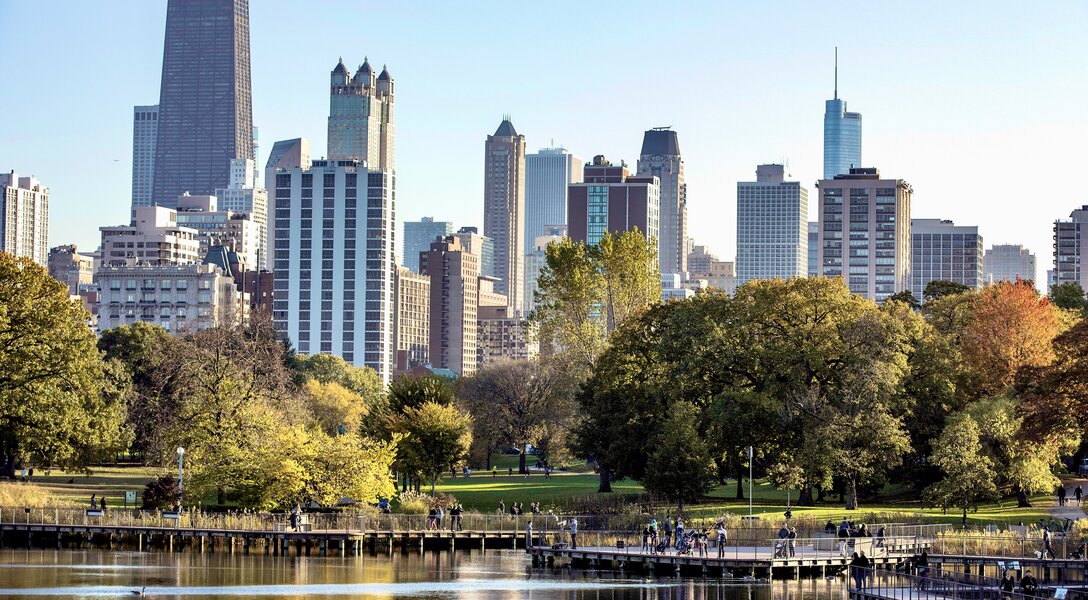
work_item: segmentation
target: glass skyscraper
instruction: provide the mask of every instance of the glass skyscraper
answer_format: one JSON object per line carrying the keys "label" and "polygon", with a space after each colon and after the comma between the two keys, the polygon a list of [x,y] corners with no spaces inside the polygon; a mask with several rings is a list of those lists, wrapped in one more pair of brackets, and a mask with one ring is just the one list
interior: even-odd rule
{"label": "glass skyscraper", "polygon": [[862,117],[860,113],[846,111],[846,101],[838,98],[836,90],[836,98],[826,101],[824,121],[824,160],[823,179],[832,179],[837,175],[849,174],[851,168],[862,168],[862,146],[861,141]]}
{"label": "glass skyscraper", "polygon": [[176,206],[177,197],[186,192],[196,195],[213,194],[215,189],[226,187],[230,179],[230,160],[235,159],[253,159],[254,142],[252,121],[248,0],[168,0],[153,183],[151,202],[172,207]]}

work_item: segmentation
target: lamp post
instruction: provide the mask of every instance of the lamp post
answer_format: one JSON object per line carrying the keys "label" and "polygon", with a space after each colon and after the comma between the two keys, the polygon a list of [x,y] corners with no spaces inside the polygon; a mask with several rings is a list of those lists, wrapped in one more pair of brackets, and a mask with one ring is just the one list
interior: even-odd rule
{"label": "lamp post", "polygon": [[754,447],[750,445],[748,449],[749,475],[749,527],[752,527],[753,523],[753,509],[752,502],[753,484],[752,480],[753,470],[753,461]]}
{"label": "lamp post", "polygon": [[180,512],[181,503],[183,495],[183,458],[185,451],[185,447],[177,447],[178,465],[178,469],[179,499],[178,503]]}

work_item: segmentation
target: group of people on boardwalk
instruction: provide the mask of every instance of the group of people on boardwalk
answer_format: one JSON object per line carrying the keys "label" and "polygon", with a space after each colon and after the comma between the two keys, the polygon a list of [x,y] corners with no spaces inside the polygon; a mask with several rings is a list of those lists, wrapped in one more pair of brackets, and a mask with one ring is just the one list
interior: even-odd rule
{"label": "group of people on boardwalk", "polygon": [[90,501],[90,509],[99,509],[105,511],[107,507],[107,504],[105,496],[102,496],[99,500],[96,495],[97,494],[92,494]]}
{"label": "group of people on boardwalk", "polygon": [[686,528],[682,519],[678,517],[674,522],[667,515],[659,525],[657,518],[652,518],[643,526],[641,551],[656,554],[667,553],[670,549],[679,554],[689,554],[707,557],[712,543],[718,548],[718,558],[723,558],[727,533],[723,522],[719,521],[714,528],[713,536],[708,528]]}
{"label": "group of people on boardwalk", "polygon": [[886,534],[886,530],[885,526],[881,525],[874,536],[873,532],[863,523],[855,525],[852,520],[843,519],[837,527],[834,522],[829,520],[826,524],[824,529],[825,533],[838,535],[839,543],[839,552],[841,556],[847,556],[848,549],[854,546],[851,538],[874,538],[874,542],[873,546],[877,548],[883,548]]}
{"label": "group of people on boardwalk", "polygon": [[[509,513],[504,501],[501,498],[498,505],[497,514],[503,516],[507,515],[518,516],[525,514],[524,507],[524,503],[514,503],[510,506]],[[535,515],[541,513],[540,505],[537,501],[530,504],[530,514]]]}
{"label": "group of people on boardwalk", "polygon": [[[432,507],[428,510],[427,521],[427,530],[438,530],[443,528],[442,520],[446,515],[445,509],[441,505]],[[463,515],[464,511],[463,506],[459,503],[454,503],[449,509],[449,523],[450,531],[463,531]]]}

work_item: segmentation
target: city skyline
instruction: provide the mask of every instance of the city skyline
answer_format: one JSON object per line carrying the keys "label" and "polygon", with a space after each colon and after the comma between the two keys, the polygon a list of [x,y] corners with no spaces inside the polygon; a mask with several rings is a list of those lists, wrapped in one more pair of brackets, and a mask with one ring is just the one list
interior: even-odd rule
{"label": "city skyline", "polygon": [[[271,2],[251,7],[254,120],[266,142],[303,136],[324,149],[328,99],[320,92],[328,80],[328,56],[377,54],[395,66],[403,97],[398,130],[398,221],[429,215],[461,225],[482,225],[479,141],[504,111],[512,113],[529,152],[558,143],[583,158],[598,152],[634,165],[644,129],[670,124],[683,138],[692,238],[727,260],[735,256],[735,182],[748,179],[752,164],[788,159],[791,178],[810,188],[822,171],[822,104],[833,95],[833,48],[840,46],[839,95],[865,114],[864,162],[910,181],[916,192],[912,217],[949,219],[978,227],[989,243],[1022,243],[1040,258],[1036,278],[1042,288],[1051,260],[1052,223],[1084,203],[1037,176],[1042,169],[1075,172],[1074,142],[1088,132],[1080,112],[1088,87],[1075,73],[1085,43],[1073,33],[1086,14],[1083,4],[1058,4],[1027,15],[1010,3],[978,11],[959,6],[938,23],[924,5],[867,11],[772,8],[684,7],[661,28],[679,43],[667,56],[650,58],[647,67],[670,92],[654,103],[620,107],[630,77],[588,75],[571,68],[558,75],[541,67],[603,51],[619,57],[639,57],[637,45],[619,35],[634,16],[616,16],[599,42],[575,35],[555,53],[534,52],[542,34],[530,33],[522,52],[500,57],[470,39],[473,31],[492,28],[498,15],[483,8],[466,15],[438,5],[423,18],[406,8],[382,7],[372,16],[393,24],[360,47],[342,41],[364,12],[348,13],[343,23],[327,20],[325,11],[304,11]],[[52,7],[18,2],[0,8],[3,18],[55,22],[59,43],[32,53],[21,52],[23,30],[0,43],[0,60],[20,73],[43,71],[78,48],[94,80],[74,72],[82,102],[58,107],[53,98],[4,98],[5,113],[22,117],[3,136],[0,162],[51,187],[50,245],[73,243],[92,249],[99,226],[126,223],[131,189],[132,106],[157,102],[166,3]],[[756,89],[738,98],[726,93],[729,79],[754,80],[775,69],[791,78],[790,94]],[[744,25],[775,18],[796,41],[781,47],[760,47]],[[329,29],[310,50],[297,56],[277,42],[291,29],[318,23]],[[487,73],[469,92],[474,101],[448,109],[435,91],[469,77],[469,68]],[[529,8],[508,18],[548,28],[558,17]],[[828,37],[823,26],[837,19],[856,26],[860,34],[845,40]],[[449,46],[463,67],[446,72],[430,63],[441,46]],[[985,194],[957,179],[965,169],[995,182]],[[891,40],[863,25],[897,21],[903,41]],[[541,99],[559,75],[572,94]],[[100,39],[110,25],[131,33],[122,39]],[[1034,198],[1030,215],[1015,211],[1025,194]],[[716,27],[738,34],[733,42],[713,32]],[[1022,109],[1024,89],[1032,90],[1030,111]],[[452,20],[460,34],[442,32]]]}

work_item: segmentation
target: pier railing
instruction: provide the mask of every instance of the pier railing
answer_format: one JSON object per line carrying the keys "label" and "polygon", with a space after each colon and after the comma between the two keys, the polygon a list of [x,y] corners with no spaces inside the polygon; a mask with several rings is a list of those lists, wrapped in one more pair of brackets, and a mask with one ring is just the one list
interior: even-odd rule
{"label": "pier railing", "polygon": [[[1020,558],[1041,558],[1046,545],[1039,534],[1028,537],[1017,535],[974,534],[962,532],[949,532],[935,537],[930,550],[931,554]],[[1069,536],[1055,537],[1051,541],[1051,547],[1047,557],[1057,559],[1084,559],[1087,550],[1084,539]]]}
{"label": "pier railing", "polygon": [[874,569],[851,568],[848,584],[852,598],[885,598],[891,600],[931,600],[938,597],[982,600],[1008,598],[1014,600],[1049,597],[1049,590],[1040,587],[1033,596],[1024,595],[1019,579],[1015,580],[1013,592],[1003,592],[1001,579],[960,572],[928,569],[925,576],[915,573]]}

